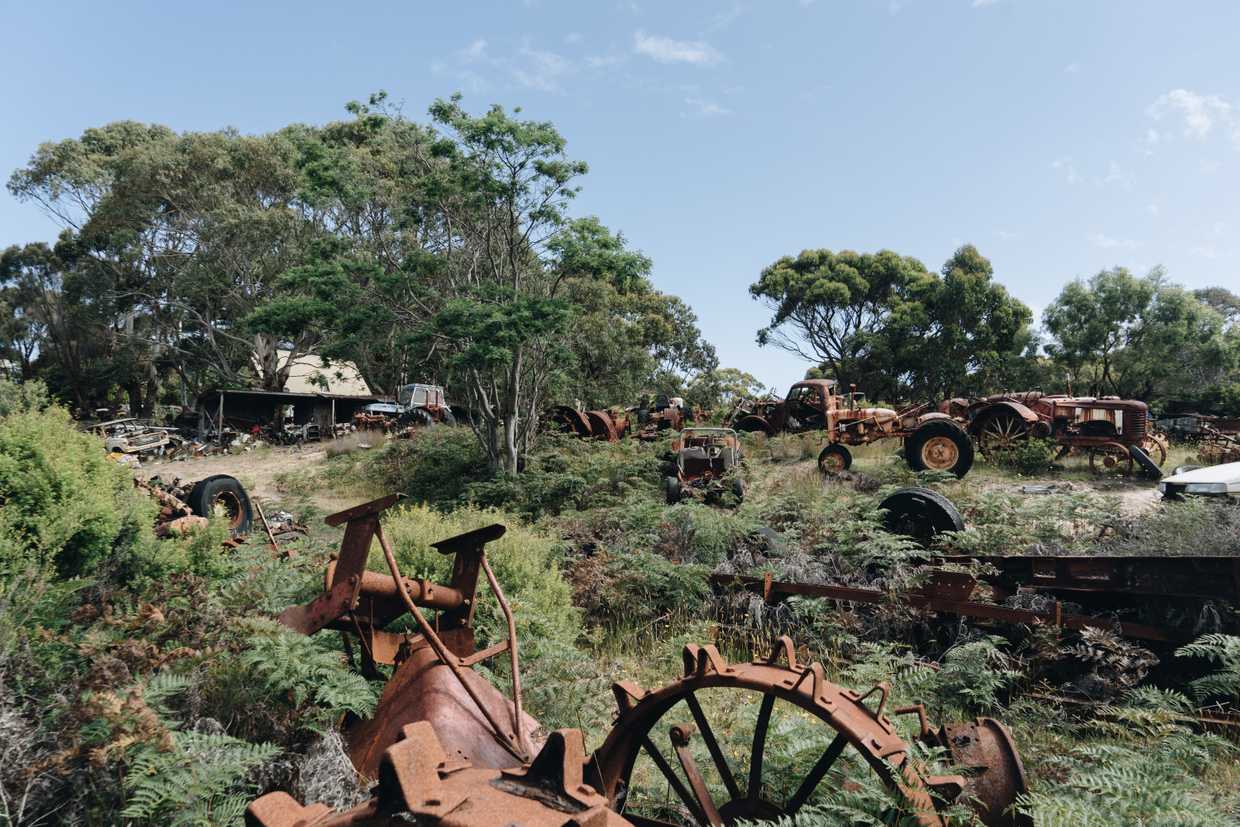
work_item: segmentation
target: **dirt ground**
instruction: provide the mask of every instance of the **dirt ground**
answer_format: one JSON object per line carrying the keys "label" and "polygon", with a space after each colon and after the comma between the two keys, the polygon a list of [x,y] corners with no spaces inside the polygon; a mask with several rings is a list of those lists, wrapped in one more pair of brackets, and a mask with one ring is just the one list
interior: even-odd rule
{"label": "dirt ground", "polygon": [[[196,480],[216,474],[228,474],[239,479],[252,497],[260,497],[263,501],[278,502],[285,497],[276,484],[276,476],[323,461],[327,456],[321,444],[307,447],[285,446],[269,446],[246,452],[167,462],[154,461],[143,463],[138,473],[143,477],[159,476],[167,482],[179,478],[183,480]],[[315,504],[332,511],[341,502],[326,492],[311,498]]]}

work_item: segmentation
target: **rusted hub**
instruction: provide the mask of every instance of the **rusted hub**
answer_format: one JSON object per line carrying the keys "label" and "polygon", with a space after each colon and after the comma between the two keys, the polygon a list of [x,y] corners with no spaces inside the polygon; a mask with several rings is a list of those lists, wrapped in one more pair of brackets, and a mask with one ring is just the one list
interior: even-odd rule
{"label": "rusted hub", "polygon": [[820,465],[822,469],[833,474],[841,472],[845,469],[845,463],[843,455],[835,452],[826,452],[822,457]]}
{"label": "rusted hub", "polygon": [[989,827],[1032,827],[1033,821],[1029,816],[1012,813],[1010,809],[1018,797],[1028,789],[1024,768],[1009,731],[1003,724],[993,718],[981,717],[970,723],[947,724],[940,729],[934,740],[947,749],[954,765],[966,771],[965,794],[976,801],[975,807],[983,823]]}
{"label": "rusted hub", "polygon": [[1108,475],[1126,475],[1131,474],[1134,466],[1134,461],[1128,449],[1124,444],[1116,442],[1107,442],[1100,446],[1090,449],[1089,458],[1090,468],[1094,473]]}
{"label": "rusted hub", "polygon": [[235,492],[225,490],[217,494],[211,504],[212,515],[224,517],[227,521],[231,531],[240,527],[244,519],[244,510],[241,502]]}
{"label": "rusted hub", "polygon": [[959,460],[960,450],[953,440],[946,436],[933,436],[924,443],[921,449],[921,456],[923,463],[927,468],[935,470],[950,470],[954,468]]}

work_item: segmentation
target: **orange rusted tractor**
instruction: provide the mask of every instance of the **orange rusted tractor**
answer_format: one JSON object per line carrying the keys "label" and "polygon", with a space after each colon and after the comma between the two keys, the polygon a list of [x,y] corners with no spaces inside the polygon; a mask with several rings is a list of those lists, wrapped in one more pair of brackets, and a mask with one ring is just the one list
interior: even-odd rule
{"label": "orange rusted tractor", "polygon": [[[339,558],[328,568],[326,590],[309,604],[287,608],[280,622],[306,634],[333,628],[360,644],[362,669],[386,663],[396,666],[372,719],[354,723],[345,734],[357,773],[376,782],[369,802],[339,814],[323,804],[301,805],[285,792],[272,791],[249,804],[245,822],[252,827],[332,827],[418,823],[473,827],[498,824],[575,827],[693,824],[720,825],[791,818],[813,801],[821,786],[855,788],[857,777],[870,774],[889,787],[914,825],[943,825],[943,803],[960,800],[975,808],[986,825],[1024,825],[1007,810],[1026,786],[1023,769],[1007,729],[990,718],[932,730],[921,705],[889,710],[886,682],[859,694],[829,681],[821,664],[800,664],[791,640],[782,637],[766,657],[731,663],[713,646],[685,646],[682,676],[654,692],[628,682],[612,686],[619,712],[612,730],[592,754],[586,754],[582,732],[566,728],[543,736],[536,722],[523,712],[515,623],[486,557],[486,544],[502,536],[505,528],[495,524],[434,544],[439,551],[455,556],[449,585],[403,577],[378,519],[396,497],[387,497],[328,517],[330,525],[347,524]],[[770,730],[789,724],[800,727],[808,740],[821,727],[822,755],[801,777],[777,778],[763,762]],[[506,620],[507,639],[475,651],[472,627],[478,574],[485,576]],[[963,774],[932,775],[892,720],[899,715],[917,716],[916,739],[946,750]],[[508,654],[512,695],[508,700],[471,667],[498,654]],[[378,539],[389,575],[366,570],[371,539]],[[385,628],[405,612],[413,616],[417,632],[395,632]],[[739,756],[744,777],[733,770]]]}
{"label": "orange rusted tractor", "polygon": [[1087,452],[1091,469],[1098,474],[1131,474],[1138,465],[1151,476],[1162,476],[1159,467],[1166,461],[1168,444],[1164,435],[1155,432],[1146,403],[1112,396],[1080,397],[1030,391],[994,395],[978,399],[952,399],[942,404],[939,409],[963,424],[974,438],[983,454],[994,456],[1010,451],[1031,438],[1049,438],[1059,446],[1061,457],[1074,450]]}
{"label": "orange rusted tractor", "polygon": [[851,467],[852,457],[846,446],[862,445],[886,439],[903,439],[905,460],[911,469],[948,471],[962,478],[972,466],[974,455],[972,442],[964,429],[945,413],[932,410],[927,404],[898,410],[881,407],[864,407],[864,397],[851,386],[847,396],[839,394],[836,380],[814,379],[795,383],[784,400],[770,399],[738,407],[729,418],[729,425],[739,431],[760,432],[768,434],[822,431],[828,442],[819,455],[819,467],[825,473],[842,471]]}

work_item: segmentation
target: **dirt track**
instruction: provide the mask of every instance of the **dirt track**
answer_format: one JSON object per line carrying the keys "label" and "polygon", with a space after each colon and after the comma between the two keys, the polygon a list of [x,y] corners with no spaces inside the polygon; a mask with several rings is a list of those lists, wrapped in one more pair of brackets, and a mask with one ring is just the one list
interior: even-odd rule
{"label": "dirt track", "polygon": [[[320,446],[302,448],[294,447],[270,447],[237,454],[227,454],[169,462],[156,462],[144,463],[139,472],[140,476],[148,477],[157,475],[168,481],[174,479],[195,480],[216,474],[227,474],[237,477],[251,495],[274,501],[280,500],[283,496],[276,484],[276,477],[283,473],[304,468],[309,464],[320,462],[327,456]],[[328,504],[331,498],[324,497],[324,505]]]}

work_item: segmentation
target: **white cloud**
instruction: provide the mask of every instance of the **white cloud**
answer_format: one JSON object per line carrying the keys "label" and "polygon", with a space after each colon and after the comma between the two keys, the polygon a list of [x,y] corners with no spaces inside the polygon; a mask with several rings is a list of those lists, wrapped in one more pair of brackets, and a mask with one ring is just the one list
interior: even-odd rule
{"label": "white cloud", "polygon": [[746,5],[738,0],[733,0],[732,4],[727,8],[714,16],[707,30],[713,31],[728,28],[747,11]]}
{"label": "white cloud", "polygon": [[1067,183],[1073,185],[1080,182],[1080,176],[1071,157],[1065,156],[1051,162],[1050,168],[1054,170],[1061,171],[1064,176]]}
{"label": "white cloud", "polygon": [[571,73],[573,65],[568,59],[554,52],[533,48],[526,42],[516,52],[507,55],[495,54],[487,40],[479,38],[472,41],[465,47],[456,51],[449,60],[434,60],[430,68],[435,75],[453,78],[465,90],[476,93],[488,90],[497,77],[502,76],[512,83],[524,88],[547,92],[561,92],[561,81]]}
{"label": "white cloud", "polygon": [[1158,216],[1161,210],[1159,205],[1155,202],[1150,202],[1152,203],[1147,204],[1145,208],[1147,213],[1153,216]]}
{"label": "white cloud", "polygon": [[1135,240],[1118,238],[1111,237],[1099,232],[1093,232],[1087,235],[1087,241],[1102,249],[1132,249],[1141,246],[1141,242]]}
{"label": "white cloud", "polygon": [[565,44],[573,45],[581,43],[583,39],[582,33],[577,32],[571,32],[565,35],[564,40]]}
{"label": "white cloud", "polygon": [[1124,171],[1116,161],[1110,160],[1107,175],[1100,181],[1103,186],[1115,184],[1127,190],[1131,190],[1133,186],[1134,180],[1132,174]]}
{"label": "white cloud", "polygon": [[1015,240],[1020,237],[1019,233],[1001,229],[997,231],[997,235],[1000,240],[1007,241]]}
{"label": "white cloud", "polygon": [[472,62],[482,60],[486,58],[486,51],[488,43],[485,39],[476,39],[458,53],[461,58],[468,62]]}
{"label": "white cloud", "polygon": [[656,35],[648,35],[639,29],[634,35],[634,51],[662,63],[688,63],[694,65],[705,66],[717,64],[722,60],[722,56],[718,50],[704,41],[683,41]]}
{"label": "white cloud", "polygon": [[1219,251],[1216,246],[1209,244],[1197,245],[1190,248],[1188,253],[1192,256],[1211,260],[1219,258]]}
{"label": "white cloud", "polygon": [[690,109],[689,114],[699,117],[712,117],[729,115],[733,114],[732,110],[714,102],[693,96],[685,98],[684,102]]}
{"label": "white cloud", "polygon": [[1240,149],[1240,124],[1235,105],[1218,95],[1207,95],[1180,88],[1162,95],[1147,108],[1147,115],[1156,120],[1175,115],[1182,117],[1184,136],[1203,141],[1217,126],[1230,132],[1233,141]]}
{"label": "white cloud", "polygon": [[971,4],[972,8],[982,8],[997,5],[1000,0],[972,0]]}
{"label": "white cloud", "polygon": [[1079,63],[1074,62],[1067,64],[1064,68],[1064,73],[1069,74],[1075,74],[1079,72],[1080,67]]}
{"label": "white cloud", "polygon": [[568,73],[571,67],[570,62],[558,54],[523,46],[518,53],[518,59],[509,65],[509,72],[517,83],[527,88],[551,92],[560,91],[560,79]]}
{"label": "white cloud", "polygon": [[624,62],[625,57],[620,55],[592,55],[585,58],[586,65],[590,68],[595,69],[601,69],[616,65]]}

